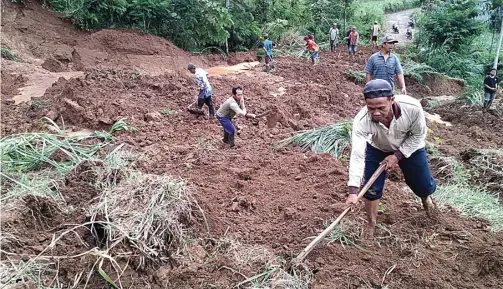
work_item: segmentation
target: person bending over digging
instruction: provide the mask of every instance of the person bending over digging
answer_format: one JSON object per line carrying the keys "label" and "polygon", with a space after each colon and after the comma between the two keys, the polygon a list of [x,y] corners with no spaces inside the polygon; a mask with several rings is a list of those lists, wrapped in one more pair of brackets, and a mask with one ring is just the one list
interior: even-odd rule
{"label": "person bending over digging", "polygon": [[189,71],[194,74],[194,78],[195,82],[199,89],[197,104],[198,108],[200,114],[204,114],[203,113],[202,109],[205,103],[208,106],[209,110],[210,119],[212,119],[215,113],[212,98],[212,88],[208,80],[208,73],[201,68],[197,68],[194,64],[191,63],[187,65]]}
{"label": "person bending over digging", "polygon": [[306,51],[310,53],[311,55],[312,64],[314,65],[315,64],[318,57],[319,51],[319,47],[314,41],[314,37],[311,33],[310,35],[304,37],[304,39],[306,42]]}
{"label": "person bending over digging", "polygon": [[[425,141],[427,133],[427,128],[424,113],[419,101],[409,96],[403,95],[393,96],[392,86],[386,80],[377,79],[368,82],[364,88],[364,97],[366,106],[362,108],[353,121],[352,142],[352,149],[350,158],[349,177],[349,194],[346,201],[347,205],[354,206],[358,201],[357,197],[362,178],[367,182],[383,161],[386,163],[386,171],[398,165],[402,171],[406,183],[416,195],[420,197],[424,208],[428,216],[433,216],[434,206],[430,196],[436,189],[436,184],[431,174],[425,149]],[[369,223],[367,232],[367,236],[372,237],[375,229],[379,200],[382,196],[386,175],[384,171],[364,195],[365,209]]]}
{"label": "person bending over digging", "polygon": [[221,105],[216,114],[216,118],[218,119],[222,126],[224,131],[223,134],[223,142],[229,144],[232,149],[235,145],[235,134],[236,130],[234,125],[232,121],[236,116],[243,116],[247,118],[256,118],[255,114],[247,113],[244,101],[243,93],[243,89],[239,86],[232,87],[232,92],[233,96],[229,98]]}

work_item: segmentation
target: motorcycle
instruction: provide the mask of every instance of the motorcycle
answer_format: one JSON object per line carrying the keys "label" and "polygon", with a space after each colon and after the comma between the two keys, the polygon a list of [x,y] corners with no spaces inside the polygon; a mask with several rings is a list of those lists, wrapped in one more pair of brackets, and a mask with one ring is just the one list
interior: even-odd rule
{"label": "motorcycle", "polygon": [[409,29],[407,29],[406,35],[407,39],[412,40],[412,31]]}
{"label": "motorcycle", "polygon": [[397,26],[394,24],[393,23],[392,28],[393,33],[399,34],[399,30]]}

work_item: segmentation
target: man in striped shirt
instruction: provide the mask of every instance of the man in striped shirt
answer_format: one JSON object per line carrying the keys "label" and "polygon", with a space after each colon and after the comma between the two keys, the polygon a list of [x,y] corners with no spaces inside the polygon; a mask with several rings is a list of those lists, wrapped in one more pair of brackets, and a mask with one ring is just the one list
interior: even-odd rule
{"label": "man in striped shirt", "polygon": [[[426,121],[422,107],[418,100],[406,95],[393,95],[392,87],[386,80],[377,79],[368,82],[364,89],[364,95],[366,106],[362,108],[353,121],[352,142],[352,149],[350,158],[349,177],[349,195],[345,204],[354,205],[359,201],[357,197],[362,180],[366,184],[382,162],[386,162],[386,170],[393,168],[398,164],[404,176],[406,183],[417,196],[421,198],[423,206],[429,216],[435,211],[430,195],[436,190],[436,184],[430,171],[425,149],[425,141],[427,133]],[[365,209],[369,224],[367,232],[368,236],[372,236],[375,229],[379,200],[382,196],[386,175],[384,171],[376,180],[364,196],[365,200]]]}
{"label": "man in striped shirt", "polygon": [[392,36],[388,35],[382,39],[382,49],[372,55],[369,59],[365,68],[366,76],[365,82],[367,83],[373,79],[382,79],[388,81],[394,90],[394,76],[397,75],[400,85],[402,94],[406,94],[406,90],[404,77],[402,67],[399,60],[394,53],[392,55],[392,51],[394,44],[398,42]]}

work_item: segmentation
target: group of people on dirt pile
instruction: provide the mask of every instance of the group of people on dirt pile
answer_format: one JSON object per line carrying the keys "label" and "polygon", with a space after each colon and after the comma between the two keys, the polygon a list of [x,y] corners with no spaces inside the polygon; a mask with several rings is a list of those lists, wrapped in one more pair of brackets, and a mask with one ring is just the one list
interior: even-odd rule
{"label": "group of people on dirt pile", "polygon": [[[364,195],[365,210],[367,215],[369,225],[367,233],[370,237],[374,234],[379,205],[379,201],[382,196],[387,170],[399,166],[403,173],[406,183],[421,200],[425,210],[429,216],[434,212],[434,205],[430,196],[436,189],[436,184],[431,174],[425,149],[427,130],[425,116],[420,102],[416,99],[406,95],[406,89],[401,65],[399,60],[392,52],[394,44],[398,42],[390,35],[383,37],[381,49],[370,57],[365,69],[366,73],[365,86],[363,90],[363,94],[366,104],[354,118],[352,136],[352,148],[350,157],[347,206],[353,206],[357,203],[360,186],[367,183],[371,177],[382,163],[386,163],[386,169],[376,180]],[[233,147],[236,130],[232,122],[234,117],[242,116],[255,119],[256,115],[247,112],[244,101],[242,88],[238,86],[232,88],[232,96],[222,104],[216,113],[216,117],[222,126],[224,134],[223,141]],[[198,109],[202,109],[205,104],[209,107],[210,116],[215,116],[211,96],[211,87],[208,81],[206,72],[192,64],[187,67],[194,74],[195,82],[199,87]],[[312,52],[318,52],[318,48],[311,37],[306,37]],[[398,78],[401,94],[395,95],[395,74]],[[268,42],[264,47],[265,53],[269,53],[275,43]]]}

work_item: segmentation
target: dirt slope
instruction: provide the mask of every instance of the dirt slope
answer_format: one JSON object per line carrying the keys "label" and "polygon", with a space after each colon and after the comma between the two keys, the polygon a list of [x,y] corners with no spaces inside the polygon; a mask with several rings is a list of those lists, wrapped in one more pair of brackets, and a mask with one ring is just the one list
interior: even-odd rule
{"label": "dirt slope", "polygon": [[[345,55],[322,53],[321,63],[316,66],[296,58],[277,58],[277,72],[266,74],[258,67],[243,73],[210,77],[217,106],[228,97],[231,87],[238,84],[244,86],[248,109],[256,114],[275,106],[280,112],[278,126],[269,129],[262,119],[257,126],[246,120],[239,121],[243,130],[237,140],[238,149],[231,150],[220,144],[221,130],[217,121],[191,115],[184,108],[196,98],[191,76],[183,68],[189,60],[202,65],[221,65],[220,56],[196,57],[178,49],[165,40],[131,31],[104,30],[92,33],[79,32],[39,6],[33,5],[28,10],[8,5],[1,16],[9,21],[10,48],[30,60],[23,65],[36,71],[41,63],[35,59],[57,58],[51,47],[65,47],[72,57],[65,67],[69,70],[84,70],[84,75],[78,78],[60,79],[46,89],[39,99],[44,106],[14,105],[10,99],[33,75],[29,70],[20,75],[14,69],[2,74],[2,135],[43,129],[40,118],[47,115],[59,122],[63,120],[69,129],[109,129],[112,123],[122,118],[138,129],[138,133],[118,133],[115,141],[143,156],[138,165],[140,171],[159,175],[168,174],[185,178],[189,181],[207,218],[211,231],[207,234],[202,224],[193,227],[190,232],[196,242],[190,248],[191,261],[153,264],[137,270],[134,262],[128,266],[121,285],[128,288],[230,288],[245,278],[221,266],[232,268],[249,277],[262,271],[265,264],[260,258],[241,263],[218,243],[224,236],[242,244],[236,255],[264,250],[287,259],[296,255],[335,213],[330,206],[345,199],[348,159],[336,160],[329,155],[301,152],[295,148],[271,149],[274,143],[298,131],[352,118],[362,106],[361,85],[347,80],[343,72],[350,70],[362,71],[371,50],[363,47],[355,61]],[[487,221],[464,218],[447,207],[438,219],[429,221],[399,176],[387,182],[383,203],[386,211],[377,220],[385,229],[378,230],[376,242],[365,243],[359,237],[364,224],[364,214],[361,210],[348,217],[351,236],[368,253],[352,245],[323,244],[313,251],[306,262],[313,276],[312,288],[406,288],[499,288],[503,286],[503,234],[491,233]],[[18,241],[1,247],[11,254],[38,254],[50,243],[53,231],[67,223],[84,223],[86,217],[80,213],[61,214],[46,198],[22,199],[22,210],[14,210],[2,215],[2,228],[18,237]],[[474,117],[468,122],[458,113],[459,105],[435,109],[455,124],[451,127],[430,123],[434,135],[444,139],[439,149],[449,153],[471,148],[501,147],[501,118],[491,118],[491,126],[486,125],[487,118]],[[73,206],[81,208],[98,193],[77,175],[69,175],[60,190]],[[61,261],[60,278],[68,284],[93,261],[81,259],[76,266],[73,260]],[[77,237],[64,238],[63,244],[53,251],[54,255],[73,255],[87,250]],[[103,288],[107,283],[95,277],[88,288]],[[34,39],[44,44],[43,49],[14,43],[29,43]],[[91,236],[85,230],[77,232],[81,239],[90,242]],[[411,89],[411,94],[421,99],[420,90]],[[487,138],[474,138],[473,131]],[[13,68],[20,64],[4,61]],[[47,17],[49,21],[39,21],[39,16]],[[28,27],[21,33],[21,25]],[[119,260],[123,266],[127,260]]]}

